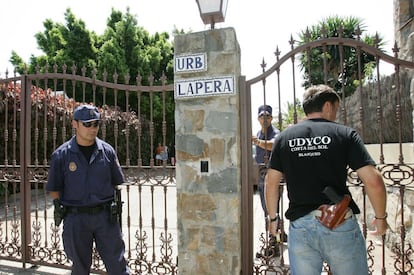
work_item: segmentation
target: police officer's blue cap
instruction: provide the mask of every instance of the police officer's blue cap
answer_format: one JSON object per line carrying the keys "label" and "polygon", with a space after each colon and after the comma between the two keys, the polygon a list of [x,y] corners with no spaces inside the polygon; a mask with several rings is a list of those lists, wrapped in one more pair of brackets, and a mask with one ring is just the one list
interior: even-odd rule
{"label": "police officer's blue cap", "polygon": [[90,105],[80,105],[75,109],[73,119],[76,120],[84,122],[88,122],[98,120],[100,120],[100,114],[97,108],[97,107]]}
{"label": "police officer's blue cap", "polygon": [[272,113],[272,107],[268,105],[263,105],[258,108],[258,115],[259,117],[266,114],[266,115],[270,115],[271,117]]}

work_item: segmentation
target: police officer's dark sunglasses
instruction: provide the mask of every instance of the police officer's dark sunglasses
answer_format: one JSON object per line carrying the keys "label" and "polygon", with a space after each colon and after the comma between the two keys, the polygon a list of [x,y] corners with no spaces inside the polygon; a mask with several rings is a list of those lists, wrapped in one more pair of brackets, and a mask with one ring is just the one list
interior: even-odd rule
{"label": "police officer's dark sunglasses", "polygon": [[99,121],[95,120],[96,121],[90,121],[86,122],[80,121],[84,127],[88,128],[92,127],[91,126],[95,128],[99,126]]}

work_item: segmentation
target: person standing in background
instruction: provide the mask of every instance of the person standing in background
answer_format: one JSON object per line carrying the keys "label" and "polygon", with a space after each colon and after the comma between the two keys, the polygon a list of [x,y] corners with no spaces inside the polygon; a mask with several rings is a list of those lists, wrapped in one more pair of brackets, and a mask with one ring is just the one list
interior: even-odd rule
{"label": "person standing in background", "polygon": [[165,161],[165,163],[168,163],[169,157],[169,148],[166,144],[164,147],[163,145],[163,153],[161,155],[162,159],[162,163],[161,164]]}
{"label": "person standing in background", "polygon": [[155,150],[155,155],[156,165],[158,166],[162,165],[163,156],[164,152],[164,147],[160,144],[162,143],[158,143],[158,145]]}
{"label": "person standing in background", "polygon": [[171,162],[171,165],[174,166],[175,166],[176,162],[175,153],[175,145],[174,145],[170,143],[169,146],[169,154]]}

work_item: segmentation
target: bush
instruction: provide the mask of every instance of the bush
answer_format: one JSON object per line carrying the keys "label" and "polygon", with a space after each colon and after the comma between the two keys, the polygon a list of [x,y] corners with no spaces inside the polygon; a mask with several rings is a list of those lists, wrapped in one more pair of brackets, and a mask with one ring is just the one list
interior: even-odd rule
{"label": "bush", "polygon": [[[31,164],[38,165],[47,165],[50,155],[58,146],[71,137],[74,132],[71,125],[73,111],[80,103],[55,92],[49,89],[45,90],[32,85],[31,90]],[[102,115],[102,121],[99,136],[116,148],[121,165],[137,165],[140,158],[142,159],[142,165],[148,165],[151,157],[150,122],[138,117],[134,111],[126,112],[122,111],[117,107],[104,105],[98,108]],[[19,147],[21,108],[21,83],[9,83],[0,86],[0,114],[4,119],[4,123],[0,123],[0,130],[4,135],[4,143],[0,148],[0,159],[4,159],[4,164],[19,163]],[[141,149],[137,150],[140,143]]]}

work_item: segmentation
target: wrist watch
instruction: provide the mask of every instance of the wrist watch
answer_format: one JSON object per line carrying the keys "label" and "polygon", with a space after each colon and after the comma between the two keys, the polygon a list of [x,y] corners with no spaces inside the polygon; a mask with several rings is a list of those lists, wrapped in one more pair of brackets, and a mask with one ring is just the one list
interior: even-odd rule
{"label": "wrist watch", "polygon": [[279,214],[275,214],[277,215],[273,218],[272,219],[269,214],[268,218],[269,222],[276,222],[279,218]]}

